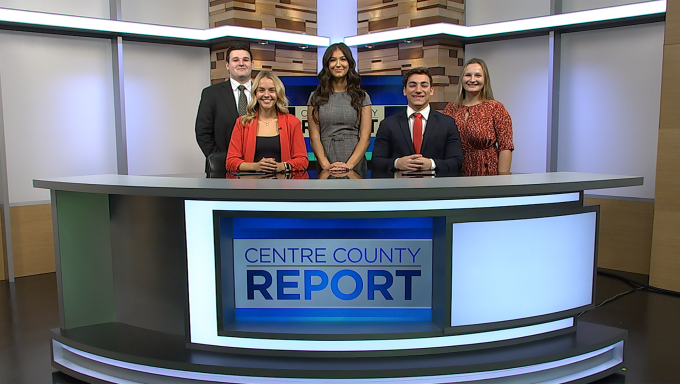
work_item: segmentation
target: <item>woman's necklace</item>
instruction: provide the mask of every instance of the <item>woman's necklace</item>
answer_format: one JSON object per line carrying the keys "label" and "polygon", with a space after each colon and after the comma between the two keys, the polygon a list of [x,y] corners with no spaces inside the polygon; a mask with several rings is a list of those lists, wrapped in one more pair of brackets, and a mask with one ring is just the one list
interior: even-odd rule
{"label": "woman's necklace", "polygon": [[260,119],[259,121],[265,124],[265,126],[269,126],[269,125],[272,121],[276,121],[277,119],[278,118],[273,118],[268,121],[265,121]]}

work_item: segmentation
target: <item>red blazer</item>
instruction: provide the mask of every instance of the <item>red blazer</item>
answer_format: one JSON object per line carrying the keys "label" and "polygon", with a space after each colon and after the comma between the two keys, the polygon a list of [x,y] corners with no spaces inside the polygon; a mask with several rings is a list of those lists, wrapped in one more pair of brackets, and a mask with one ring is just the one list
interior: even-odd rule
{"label": "red blazer", "polygon": [[[289,163],[294,171],[299,171],[306,170],[309,163],[306,147],[301,126],[301,121],[291,114],[286,114],[278,112],[279,135],[281,150],[281,161]],[[258,118],[257,116],[244,127],[240,118],[237,120],[232,133],[226,160],[226,169],[231,172],[239,172],[239,166],[244,162],[257,162],[254,158],[257,134],[257,128]]]}

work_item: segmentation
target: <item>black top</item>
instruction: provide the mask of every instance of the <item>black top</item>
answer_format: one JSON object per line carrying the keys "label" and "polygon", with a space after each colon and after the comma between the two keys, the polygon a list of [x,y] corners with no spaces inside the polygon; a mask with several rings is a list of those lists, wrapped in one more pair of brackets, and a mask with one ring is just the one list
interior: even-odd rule
{"label": "black top", "polygon": [[255,162],[259,162],[263,158],[274,158],[276,162],[281,162],[281,149],[279,135],[274,136],[257,136],[256,141],[254,160]]}

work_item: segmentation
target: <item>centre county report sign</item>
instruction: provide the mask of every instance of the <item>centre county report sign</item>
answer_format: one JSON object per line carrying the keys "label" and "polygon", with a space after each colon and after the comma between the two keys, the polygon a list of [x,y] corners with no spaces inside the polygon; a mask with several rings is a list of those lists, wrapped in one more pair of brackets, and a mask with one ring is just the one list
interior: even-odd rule
{"label": "centre county report sign", "polygon": [[[258,231],[257,236],[233,236],[234,313],[237,321],[431,321],[432,283],[432,242],[431,229],[420,230],[419,238],[399,238],[409,234],[408,230],[387,231],[383,228],[338,228],[334,231],[331,226],[349,227],[356,224],[356,220],[332,219],[312,219],[313,223],[302,221],[305,227],[319,225],[323,228],[285,230],[285,233],[312,234],[305,238],[282,238],[280,229],[268,233],[280,238],[266,238],[267,232]],[[358,233],[370,238],[328,238],[332,234],[338,237],[347,237]],[[422,238],[424,233],[430,233],[429,238]]]}

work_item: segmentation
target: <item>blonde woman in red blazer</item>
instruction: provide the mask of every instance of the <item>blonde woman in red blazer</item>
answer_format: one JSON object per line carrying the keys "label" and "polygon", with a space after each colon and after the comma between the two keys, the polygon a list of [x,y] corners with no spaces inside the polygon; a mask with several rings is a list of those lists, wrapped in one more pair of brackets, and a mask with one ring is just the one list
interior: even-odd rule
{"label": "blonde woman in red blazer", "polygon": [[265,172],[269,173],[299,171],[306,170],[309,163],[300,120],[287,112],[288,101],[285,95],[285,88],[280,79],[270,71],[261,71],[255,79],[252,88],[252,98],[247,107],[247,113],[238,119],[233,130],[227,154],[226,165],[227,170],[233,173],[244,172]]}

